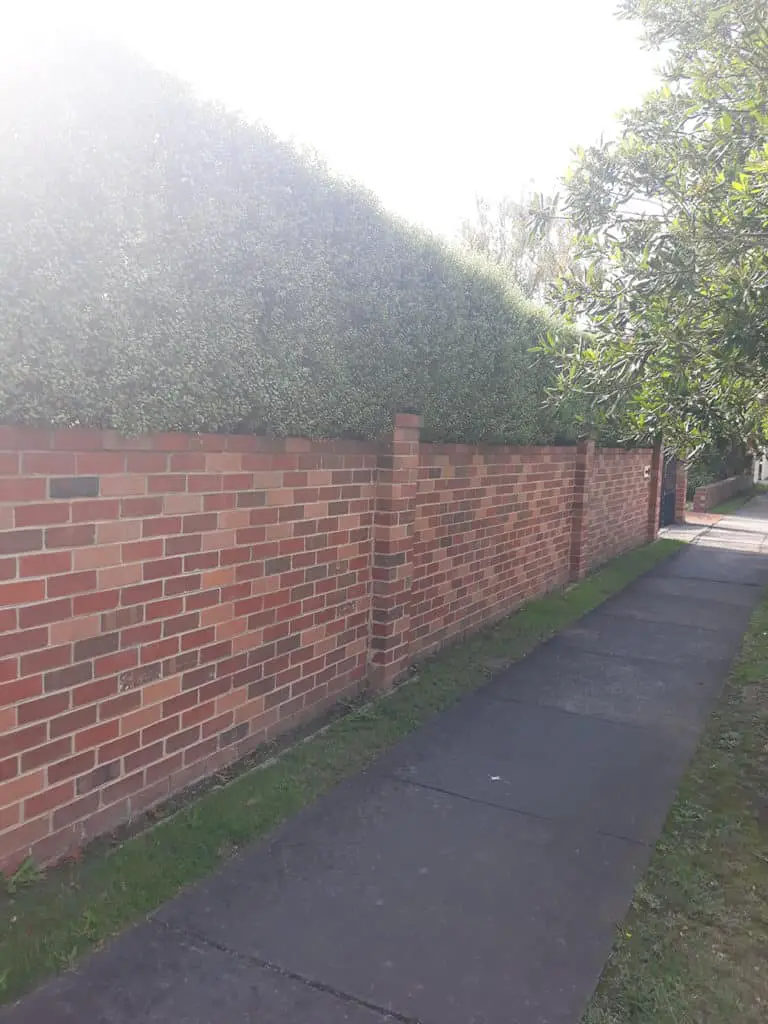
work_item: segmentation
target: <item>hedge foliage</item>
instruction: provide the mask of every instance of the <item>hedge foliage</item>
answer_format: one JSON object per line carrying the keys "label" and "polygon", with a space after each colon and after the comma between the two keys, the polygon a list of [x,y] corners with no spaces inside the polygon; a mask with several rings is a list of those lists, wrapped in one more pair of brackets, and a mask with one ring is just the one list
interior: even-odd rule
{"label": "hedge foliage", "polygon": [[221,109],[198,101],[182,85],[124,53],[103,51],[70,54],[3,98],[0,133],[0,419],[7,422],[111,426],[128,433],[159,429],[271,432],[281,434],[376,436],[389,426],[394,409],[421,410],[430,436],[444,440],[544,443],[568,432],[561,413],[542,406],[551,368],[529,352],[552,324],[547,313],[527,305],[494,270],[391,218],[365,190],[331,176],[320,163]]}

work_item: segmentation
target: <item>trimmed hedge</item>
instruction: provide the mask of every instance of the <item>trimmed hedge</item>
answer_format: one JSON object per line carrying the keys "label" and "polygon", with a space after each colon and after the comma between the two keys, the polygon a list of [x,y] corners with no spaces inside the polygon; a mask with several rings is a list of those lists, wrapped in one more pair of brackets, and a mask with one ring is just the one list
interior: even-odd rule
{"label": "trimmed hedge", "polygon": [[123,53],[99,51],[69,54],[6,100],[0,134],[0,289],[0,419],[6,422],[114,427],[127,433],[164,429],[270,432],[281,434],[376,436],[386,429],[398,407],[422,411],[428,436],[443,440],[546,443],[570,433],[557,411],[542,404],[551,368],[529,352],[553,324],[547,313],[526,304],[494,270],[385,215],[372,195],[329,174],[323,165],[219,108],[199,102],[181,84]]}

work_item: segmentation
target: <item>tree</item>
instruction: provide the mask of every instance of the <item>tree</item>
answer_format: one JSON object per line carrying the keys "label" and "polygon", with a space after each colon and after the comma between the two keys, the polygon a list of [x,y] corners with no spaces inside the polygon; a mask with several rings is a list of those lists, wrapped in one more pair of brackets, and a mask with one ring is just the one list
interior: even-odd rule
{"label": "tree", "polygon": [[589,341],[551,338],[546,348],[562,360],[558,393],[580,394],[589,400],[592,429],[619,429],[634,439],[647,439],[663,432],[667,443],[686,455],[729,438],[749,447],[763,443],[768,376],[768,0],[623,0],[622,15],[643,20],[647,43],[666,54],[661,86],[637,108],[623,115],[618,140],[583,150],[567,181],[566,211],[578,233],[578,254],[589,264],[583,277],[570,275],[562,297],[569,316],[590,327]]}
{"label": "tree", "polygon": [[576,232],[559,210],[560,196],[548,197],[536,193],[522,196],[518,200],[507,197],[495,203],[478,196],[474,220],[464,220],[460,230],[460,238],[464,247],[483,256],[502,268],[512,281],[526,297],[541,302],[546,300],[553,285],[568,271],[577,272],[575,262]]}

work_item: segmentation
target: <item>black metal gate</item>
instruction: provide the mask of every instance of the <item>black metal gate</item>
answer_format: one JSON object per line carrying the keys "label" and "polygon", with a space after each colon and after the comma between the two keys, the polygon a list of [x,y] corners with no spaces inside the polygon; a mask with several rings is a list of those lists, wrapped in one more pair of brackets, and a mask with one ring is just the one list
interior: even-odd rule
{"label": "black metal gate", "polygon": [[673,457],[666,457],[664,461],[661,486],[660,509],[660,515],[659,522],[662,527],[673,524],[675,520],[675,506],[677,471],[677,460]]}

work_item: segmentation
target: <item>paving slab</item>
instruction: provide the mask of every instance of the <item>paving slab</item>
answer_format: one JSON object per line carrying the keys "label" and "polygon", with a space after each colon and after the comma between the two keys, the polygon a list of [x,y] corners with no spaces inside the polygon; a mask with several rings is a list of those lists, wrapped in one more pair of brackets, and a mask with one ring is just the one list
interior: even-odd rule
{"label": "paving slab", "polygon": [[16,1007],[0,1008],[0,1020],[5,1024],[200,1024],[300,1024],[389,1024],[393,1018],[226,953],[149,921],[127,932],[78,968],[63,975],[38,990]]}
{"label": "paving slab", "polygon": [[666,622],[644,622],[640,624],[631,618],[612,615],[609,608],[602,608],[587,615],[576,624],[560,632],[552,643],[624,658],[646,658],[678,666],[681,674],[694,673],[699,677],[707,671],[701,664],[706,662],[712,675],[724,675],[730,662],[740,647],[740,637],[730,630],[720,632]]}
{"label": "paving slab", "polygon": [[[728,604],[697,596],[689,596],[683,601],[630,590],[611,600],[609,614],[651,623],[661,622],[719,631],[734,632],[740,640],[748,624],[751,606]],[[699,591],[708,589],[699,587]]]}
{"label": "paving slab", "polygon": [[706,581],[706,585],[702,585],[702,581],[681,576],[661,575],[654,571],[636,581],[627,588],[626,594],[646,596],[661,601],[663,597],[682,598],[684,601],[667,602],[667,604],[682,604],[691,598],[701,602],[710,601],[720,605],[735,605],[751,612],[758,596],[754,585],[729,582]]}
{"label": "paving slab", "polygon": [[746,584],[761,587],[768,585],[768,556],[751,552],[728,550],[718,547],[703,546],[702,542],[703,538],[699,538],[696,542],[688,546],[667,562],[657,568],[656,572],[660,575],[693,578],[703,581],[715,581]]}
{"label": "paving slab", "polygon": [[610,951],[614,931],[650,854],[646,846],[519,814],[372,774],[347,781],[282,827],[272,839],[243,853],[213,876],[161,909],[157,917],[241,954],[253,956],[423,1024],[575,1024]]}
{"label": "paving slab", "polygon": [[549,642],[495,678],[483,691],[489,697],[556,707],[575,714],[594,715],[611,720],[668,731],[686,731],[697,736],[706,721],[713,701],[722,688],[722,673],[700,665],[693,671],[681,673],[678,666],[655,660],[618,658],[580,650],[576,658],[573,648]]}
{"label": "paving slab", "polygon": [[695,745],[695,736],[686,732],[664,733],[614,721],[570,713],[559,708],[476,697],[467,698],[377,760],[374,770],[453,794],[553,820],[578,823],[587,828],[641,842],[652,842],[660,831],[670,801]]}

